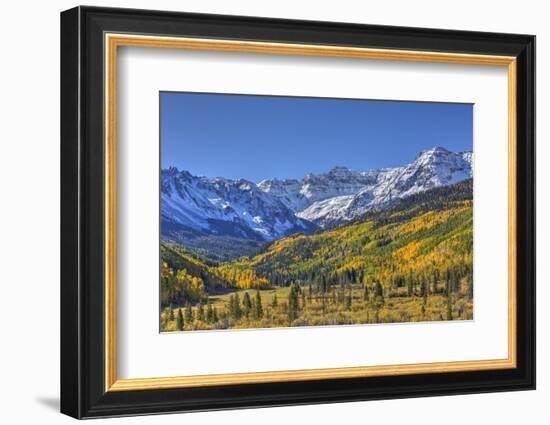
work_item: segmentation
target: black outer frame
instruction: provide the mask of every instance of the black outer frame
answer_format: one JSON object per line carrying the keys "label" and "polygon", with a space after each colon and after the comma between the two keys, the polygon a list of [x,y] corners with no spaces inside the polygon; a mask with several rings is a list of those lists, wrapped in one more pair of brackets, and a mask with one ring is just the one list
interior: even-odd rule
{"label": "black outer frame", "polygon": [[[76,418],[83,418],[284,405],[290,405],[535,389],[535,36],[380,26],[124,9],[85,7],[74,8],[61,13],[61,412]],[[178,389],[113,392],[104,392],[104,150],[103,143],[104,131],[104,53],[103,36],[105,32],[113,32],[345,46],[513,56],[517,57],[517,302],[517,368],[508,370],[422,374],[403,376],[337,379],[300,382],[270,383]]]}

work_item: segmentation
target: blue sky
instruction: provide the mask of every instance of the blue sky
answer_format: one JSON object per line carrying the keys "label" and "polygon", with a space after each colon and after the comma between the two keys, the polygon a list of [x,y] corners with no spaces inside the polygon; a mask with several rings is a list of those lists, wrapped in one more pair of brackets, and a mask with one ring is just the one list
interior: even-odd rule
{"label": "blue sky", "polygon": [[242,178],[257,182],[267,178],[302,178],[305,174],[326,172],[335,166],[345,166],[358,171],[376,168],[398,166],[412,161],[418,152],[439,145],[453,151],[472,150],[473,126],[473,104],[463,104],[384,101],[213,94],[161,92],[161,168],[172,166],[189,171],[193,174],[211,177]]}

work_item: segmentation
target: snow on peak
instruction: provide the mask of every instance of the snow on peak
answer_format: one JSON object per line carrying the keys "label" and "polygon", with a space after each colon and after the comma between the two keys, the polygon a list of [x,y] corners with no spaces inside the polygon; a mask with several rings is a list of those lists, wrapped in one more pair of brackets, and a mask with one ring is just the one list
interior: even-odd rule
{"label": "snow on peak", "polygon": [[226,232],[238,237],[255,237],[265,240],[272,240],[294,232],[314,230],[317,226],[324,227],[354,219],[373,208],[383,208],[398,199],[436,187],[453,184],[472,177],[472,151],[456,153],[437,146],[419,153],[413,162],[400,167],[369,170],[358,172],[343,166],[337,166],[325,173],[307,175],[302,179],[267,179],[257,184],[244,179],[235,180],[219,178],[198,177],[172,167],[161,172],[161,212],[163,220],[205,233],[222,234]]}
{"label": "snow on peak", "polygon": [[[412,163],[399,167],[365,171],[358,175],[367,180],[357,190],[346,193],[340,193],[331,198],[318,199],[296,214],[300,217],[312,221],[322,227],[326,227],[341,222],[351,220],[362,215],[370,209],[383,207],[398,199],[428,190],[435,187],[450,185],[472,177],[472,152],[466,152],[454,153],[442,147],[434,147],[418,154]],[[358,174],[350,174],[350,181]],[[346,184],[340,180],[338,184]]]}
{"label": "snow on peak", "polygon": [[452,154],[452,152],[443,147],[437,146],[435,146],[431,148],[420,152],[418,156],[424,155],[443,154]]}
{"label": "snow on peak", "polygon": [[351,177],[355,175],[357,173],[344,166],[336,166],[330,170],[326,175],[331,177],[342,178]]}
{"label": "snow on peak", "polygon": [[223,234],[250,239],[273,240],[294,232],[315,230],[316,226],[297,217],[294,212],[276,198],[263,191],[254,183],[244,179],[235,180],[219,178],[210,179],[191,175],[186,171],[178,171],[171,168],[161,172],[161,217],[164,222],[200,233],[211,234]]}

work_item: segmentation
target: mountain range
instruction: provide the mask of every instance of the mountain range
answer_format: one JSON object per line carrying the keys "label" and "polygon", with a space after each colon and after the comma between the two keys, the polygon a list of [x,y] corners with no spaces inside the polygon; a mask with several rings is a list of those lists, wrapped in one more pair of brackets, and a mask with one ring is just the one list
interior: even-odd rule
{"label": "mountain range", "polygon": [[243,179],[208,178],[191,174],[172,167],[161,171],[161,240],[185,245],[189,249],[205,253],[212,258],[236,257],[251,254],[266,243],[294,233],[309,234],[321,229],[326,229],[359,218],[370,210],[387,208],[397,200],[438,187],[451,185],[472,177],[472,152],[452,152],[440,146],[419,153],[412,162],[401,167],[356,171],[340,166],[321,174],[309,174],[301,179],[271,179],[256,183]]}

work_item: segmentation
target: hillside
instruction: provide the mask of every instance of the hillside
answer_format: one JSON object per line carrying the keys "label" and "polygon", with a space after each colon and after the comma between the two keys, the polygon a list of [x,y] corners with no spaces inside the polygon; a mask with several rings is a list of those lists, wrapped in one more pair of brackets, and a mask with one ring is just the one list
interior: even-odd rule
{"label": "hillside", "polygon": [[349,224],[309,236],[297,235],[278,240],[270,245],[265,252],[250,259],[242,260],[235,263],[238,267],[254,269],[260,276],[266,276],[274,285],[288,285],[294,281],[302,284],[311,282],[364,283],[380,282],[385,286],[419,285],[421,280],[439,281],[443,277],[456,279],[471,277],[472,253],[472,179],[450,186],[437,188],[399,200],[388,209],[367,212],[364,216]]}
{"label": "hillside", "polygon": [[246,270],[234,267],[229,264],[219,264],[214,261],[198,257],[187,252],[182,248],[165,244],[161,244],[160,252],[161,260],[160,298],[162,307],[173,305],[185,305],[189,303],[193,304],[206,301],[209,295],[226,290],[260,288],[269,286],[267,279],[259,277],[252,269]]}

